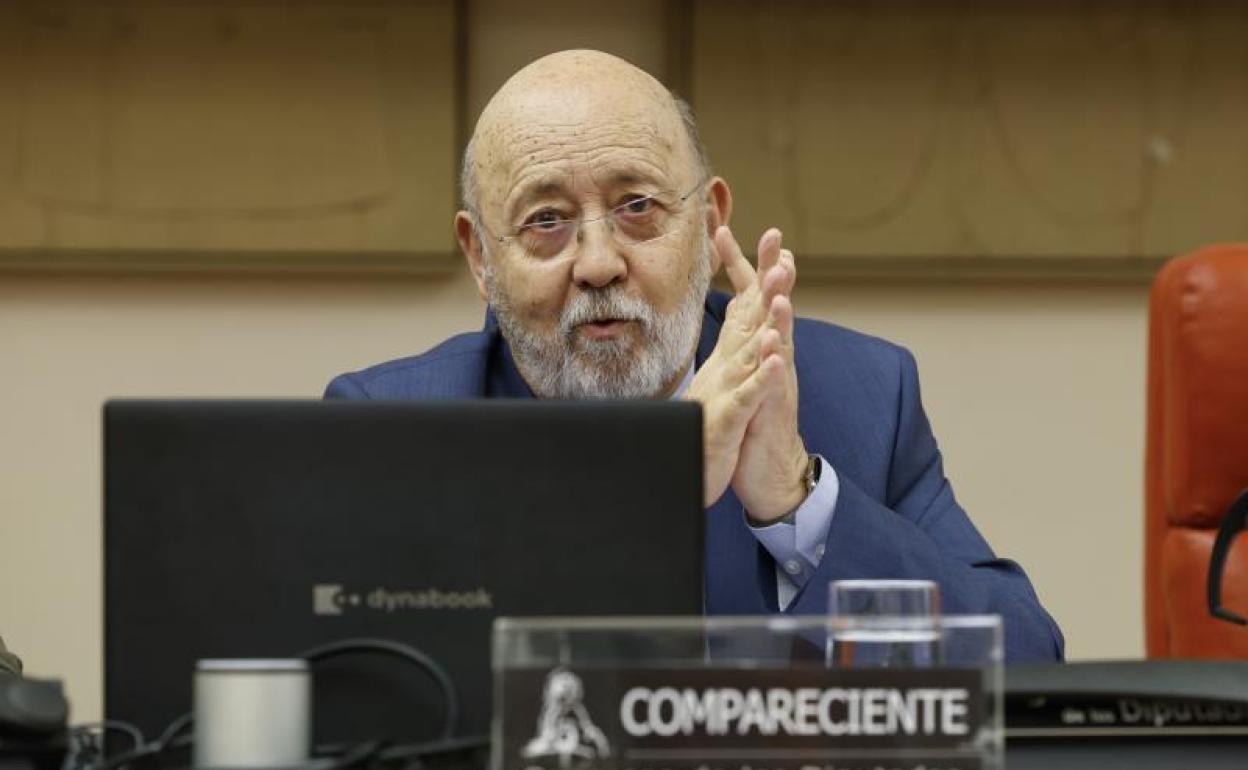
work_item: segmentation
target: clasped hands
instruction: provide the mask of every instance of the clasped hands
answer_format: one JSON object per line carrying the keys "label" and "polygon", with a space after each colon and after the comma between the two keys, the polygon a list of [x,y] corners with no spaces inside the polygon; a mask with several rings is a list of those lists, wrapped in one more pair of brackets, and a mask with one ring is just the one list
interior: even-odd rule
{"label": "clasped hands", "polygon": [[752,520],[761,524],[776,521],[798,507],[805,498],[804,479],[808,456],[798,430],[798,386],[794,360],[792,291],[797,275],[792,253],[782,247],[781,232],[773,228],[764,233],[758,244],[757,270],[750,264],[729,229],[721,225],[714,235],[713,244],[734,290],[716,346],[696,374],[684,398],[701,402],[704,416],[705,506],[713,505],[731,485]]}

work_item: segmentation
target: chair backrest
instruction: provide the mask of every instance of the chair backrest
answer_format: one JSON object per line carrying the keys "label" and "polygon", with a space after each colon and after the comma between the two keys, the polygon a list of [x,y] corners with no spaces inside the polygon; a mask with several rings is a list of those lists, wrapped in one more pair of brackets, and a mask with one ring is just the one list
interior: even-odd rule
{"label": "chair backrest", "polygon": [[[1156,276],[1150,298],[1146,469],[1145,604],[1146,645],[1149,658],[1248,658],[1248,628],[1210,617],[1206,602],[1207,573],[1213,541],[1225,511],[1248,483],[1248,244],[1216,245],[1170,261]],[[1223,604],[1241,615],[1248,615],[1248,535],[1238,536],[1229,555],[1223,583]]]}

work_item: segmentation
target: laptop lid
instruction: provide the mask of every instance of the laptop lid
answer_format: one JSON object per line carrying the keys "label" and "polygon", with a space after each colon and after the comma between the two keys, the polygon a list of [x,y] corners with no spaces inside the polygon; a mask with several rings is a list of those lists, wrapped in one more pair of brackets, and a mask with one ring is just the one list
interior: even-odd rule
{"label": "laptop lid", "polygon": [[[253,402],[113,401],[104,407],[105,713],[154,733],[190,708],[192,670],[200,657],[288,657],[322,643],[353,637],[383,638],[415,646],[447,669],[462,699],[460,734],[484,734],[489,727],[491,623],[496,616],[700,614],[702,606],[703,540],[701,419],[697,405],[671,402],[556,402],[495,400],[463,402]],[[330,660],[316,669],[316,740],[417,739],[437,735],[445,705],[431,677],[393,660]]]}

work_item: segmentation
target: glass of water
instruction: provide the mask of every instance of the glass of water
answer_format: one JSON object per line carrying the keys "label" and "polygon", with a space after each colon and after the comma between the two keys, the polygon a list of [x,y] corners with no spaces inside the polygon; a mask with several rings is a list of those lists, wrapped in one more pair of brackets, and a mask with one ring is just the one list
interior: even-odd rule
{"label": "glass of water", "polygon": [[832,665],[845,668],[924,667],[938,665],[942,658],[939,586],[932,580],[843,580],[833,582],[830,587],[829,606],[831,633],[829,641],[829,660]]}

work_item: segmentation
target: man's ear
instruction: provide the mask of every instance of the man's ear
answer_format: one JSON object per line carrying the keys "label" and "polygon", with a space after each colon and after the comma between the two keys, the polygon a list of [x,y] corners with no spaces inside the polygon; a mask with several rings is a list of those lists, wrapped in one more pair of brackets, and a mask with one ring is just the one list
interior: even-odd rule
{"label": "man's ear", "polygon": [[[732,211],[733,204],[731,191],[726,181],[721,177],[715,176],[707,184],[707,192],[706,223],[708,238],[713,239],[716,231],[721,225],[728,225]],[[721,265],[721,261],[717,249],[712,249],[713,258],[712,269],[712,275],[717,273]]]}
{"label": "man's ear", "polygon": [[473,221],[472,215],[466,211],[462,210],[456,213],[455,222],[456,237],[477,285],[479,295],[483,301],[487,301],[487,296],[484,278],[484,250],[483,245]]}

